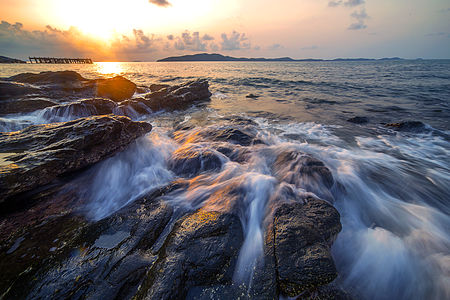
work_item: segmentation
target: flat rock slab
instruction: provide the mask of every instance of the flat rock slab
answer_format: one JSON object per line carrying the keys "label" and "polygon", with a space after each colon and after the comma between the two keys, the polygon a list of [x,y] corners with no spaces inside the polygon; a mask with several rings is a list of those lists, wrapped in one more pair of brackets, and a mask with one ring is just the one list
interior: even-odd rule
{"label": "flat rock slab", "polygon": [[0,204],[8,198],[15,195],[49,183],[58,176],[66,173],[75,171],[93,164],[123,149],[134,140],[152,130],[151,124],[144,122],[135,122],[126,117],[110,115],[105,115],[78,119],[68,122],[29,126],[21,131],[6,133],[0,133],[0,153],[10,153],[3,158],[3,162],[0,166]]}

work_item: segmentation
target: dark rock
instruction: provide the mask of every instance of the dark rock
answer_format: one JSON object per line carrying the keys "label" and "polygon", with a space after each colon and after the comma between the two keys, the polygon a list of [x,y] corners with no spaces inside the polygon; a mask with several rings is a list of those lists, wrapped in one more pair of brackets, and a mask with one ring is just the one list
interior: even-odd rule
{"label": "dark rock", "polygon": [[21,131],[9,133],[0,133],[0,152],[5,157],[0,169],[0,195],[1,203],[8,197],[27,191],[50,182],[58,176],[62,174],[75,171],[93,164],[123,149],[138,137],[150,131],[152,127],[149,123],[141,122],[132,122],[130,118],[110,115],[78,119],[69,122],[40,125],[33,125]]}
{"label": "dark rock", "polygon": [[250,93],[251,94],[246,95],[246,98],[250,98],[255,99],[261,97],[259,95],[255,95]]}
{"label": "dark rock", "polygon": [[350,300],[354,299],[349,293],[333,284],[328,285],[319,287],[319,288],[307,291],[295,299],[300,300],[313,300],[311,299],[318,300]]}
{"label": "dark rock", "polygon": [[149,86],[151,92],[155,92],[160,90],[164,88],[168,88],[170,86],[166,84],[151,84],[150,87]]}
{"label": "dark rock", "polygon": [[95,98],[93,99],[87,99],[74,102],[67,104],[59,105],[51,107],[47,109],[43,112],[43,117],[51,122],[59,121],[61,117],[71,118],[76,118],[87,117],[97,115],[104,115],[113,113],[114,108],[117,107],[116,103],[110,100],[101,98]]}
{"label": "dark rock", "polygon": [[310,191],[321,197],[333,199],[328,190],[334,185],[334,180],[331,171],[320,161],[308,155],[295,151],[286,151],[279,154],[274,163],[275,174],[280,181],[284,181],[305,189],[305,190]]}
{"label": "dark rock", "polygon": [[96,97],[94,96],[104,97],[115,101],[119,101],[131,98],[136,90],[136,84],[121,76],[105,79],[87,79],[76,72],[72,71],[57,71],[55,72],[49,71],[36,74],[34,73],[24,73],[9,77],[7,80],[9,81],[39,85],[41,94],[51,98],[68,97]]}
{"label": "dark rock", "polygon": [[[78,216],[67,213],[64,209],[59,211],[63,216],[55,215],[28,227],[23,243],[16,251],[8,253],[0,252],[0,266],[9,270],[1,274],[0,291],[2,295],[7,289],[6,298],[69,298],[82,292],[83,297],[93,299],[105,297],[112,299],[120,294],[125,295],[136,292],[138,283],[145,277],[144,269],[152,265],[156,258],[150,260],[148,252],[171,219],[172,209],[169,205],[156,199],[168,189],[160,189],[143,197],[109,217],[97,222],[92,222]],[[59,201],[58,196],[50,202]],[[33,253],[40,256],[32,257]]]}
{"label": "dark rock", "polygon": [[341,229],[341,225],[339,219],[339,214],[333,206],[322,200],[311,198],[307,198],[305,204],[299,203],[283,204],[274,213],[274,244],[278,281],[280,291],[287,296],[294,297],[307,290],[313,289],[331,282],[337,277],[337,272],[330,251],[330,246]]}
{"label": "dark rock", "polygon": [[145,281],[140,287],[136,299],[180,299],[185,298],[188,292],[192,287],[201,285],[230,284],[237,254],[243,241],[243,234],[240,219],[235,215],[202,209],[181,219],[175,225],[173,230],[165,242],[158,260],[148,273]]}
{"label": "dark rock", "polygon": [[392,123],[386,124],[385,126],[393,129],[399,131],[403,131],[418,132],[427,131],[429,130],[425,124],[419,121],[404,121],[406,122]]}
{"label": "dark rock", "polygon": [[222,162],[218,154],[212,150],[195,145],[191,144],[187,144],[175,151],[170,159],[169,164],[170,169],[172,169],[174,173],[180,176],[188,177],[192,177],[202,172],[217,170],[221,168]]}
{"label": "dark rock", "polygon": [[367,121],[369,121],[367,117],[364,117],[356,116],[354,117],[353,117],[347,120],[349,122],[357,124],[364,124],[369,122]]}
{"label": "dark rock", "polygon": [[211,95],[208,82],[205,80],[194,80],[181,85],[162,88],[145,96],[146,99],[150,100],[149,106],[153,111],[162,110],[172,110],[183,109],[199,101],[208,100]]}
{"label": "dark rock", "polygon": [[119,107],[118,108],[122,110],[124,114],[128,116],[138,114],[148,114],[151,112],[150,109],[147,104],[147,100],[146,100],[142,98],[135,98],[131,100],[126,100],[122,102],[119,103]]}
{"label": "dark rock", "polygon": [[226,128],[209,128],[200,132],[199,135],[213,141],[227,142],[244,146],[249,146],[253,144],[255,140],[255,135],[247,130],[230,127]]}
{"label": "dark rock", "polygon": [[50,100],[42,99],[22,99],[6,100],[0,101],[0,115],[12,114],[32,112],[33,111],[53,106],[58,104]]}
{"label": "dark rock", "polygon": [[129,80],[121,76],[117,76],[109,79],[100,79],[96,80],[96,86],[97,88],[96,95],[100,97],[105,97],[110,99],[114,101],[120,101],[131,98],[134,94],[136,90],[136,85]]}
{"label": "dark rock", "polygon": [[0,63],[24,63],[25,65],[26,61],[18,60],[20,59],[11,58],[3,56],[0,56]]}
{"label": "dark rock", "polygon": [[10,82],[0,81],[0,100],[8,100],[26,95],[38,94],[41,92],[38,88],[25,84]]}
{"label": "dark rock", "polygon": [[89,80],[74,71],[57,71],[55,72],[49,71],[37,73],[23,73],[9,77],[8,80],[11,81],[25,83],[36,84],[40,85],[44,84],[61,85],[59,86],[70,88],[81,87],[81,83]]}

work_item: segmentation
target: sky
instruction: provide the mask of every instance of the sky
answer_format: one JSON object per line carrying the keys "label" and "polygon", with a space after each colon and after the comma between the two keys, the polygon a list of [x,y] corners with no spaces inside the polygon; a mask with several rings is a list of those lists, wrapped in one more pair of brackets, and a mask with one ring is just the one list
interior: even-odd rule
{"label": "sky", "polygon": [[25,59],[29,56],[90,57],[97,61],[152,61],[169,56],[208,52],[240,57],[265,57],[320,58],[326,59],[363,57],[368,58],[396,57],[409,58],[450,58],[450,1],[443,0],[223,0],[0,0],[0,55]]}

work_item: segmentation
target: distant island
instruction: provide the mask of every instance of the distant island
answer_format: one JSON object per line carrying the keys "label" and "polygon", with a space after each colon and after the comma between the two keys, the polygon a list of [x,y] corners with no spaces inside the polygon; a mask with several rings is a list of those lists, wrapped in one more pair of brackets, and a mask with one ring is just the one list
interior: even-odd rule
{"label": "distant island", "polygon": [[202,53],[198,54],[178,56],[174,56],[161,59],[156,62],[178,62],[201,61],[235,61],[258,62],[289,62],[302,61],[306,62],[325,61],[369,61],[398,60],[402,60],[402,58],[395,57],[391,58],[374,59],[364,58],[339,58],[327,60],[328,59],[294,59],[289,57],[273,58],[240,58],[228,56],[221,55],[216,53],[212,54],[206,53]]}
{"label": "distant island", "polygon": [[4,56],[0,56],[0,63],[26,63],[26,61],[24,61],[17,59],[11,58]]}

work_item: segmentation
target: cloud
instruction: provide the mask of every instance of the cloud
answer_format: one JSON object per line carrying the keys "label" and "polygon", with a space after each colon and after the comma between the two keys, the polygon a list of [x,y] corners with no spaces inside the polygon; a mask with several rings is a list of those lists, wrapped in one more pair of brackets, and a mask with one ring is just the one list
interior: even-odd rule
{"label": "cloud", "polygon": [[207,41],[215,40],[213,39],[215,38],[207,34],[204,34],[202,38],[202,40]]}
{"label": "cloud", "polygon": [[221,36],[222,41],[221,42],[221,50],[230,51],[234,50],[249,49],[251,48],[251,44],[248,39],[245,35],[245,33],[239,33],[235,31],[234,31],[229,35],[225,34],[227,33],[222,33]]}
{"label": "cloud", "polygon": [[267,47],[268,50],[272,51],[281,49],[285,48],[281,45],[282,44],[276,43],[274,44],[273,44]]}
{"label": "cloud", "polygon": [[367,28],[367,25],[365,24],[365,20],[369,18],[364,8],[363,8],[358,12],[359,11],[354,11],[350,16],[355,19],[356,19],[356,22],[352,23],[348,28],[350,30],[359,30]]}
{"label": "cloud", "polygon": [[205,51],[207,48],[207,43],[203,41],[200,37],[200,33],[198,32],[193,32],[192,35],[189,31],[185,31],[179,36],[175,38],[175,42],[174,45],[175,49],[180,50],[202,51]]}
{"label": "cloud", "polygon": [[149,0],[149,2],[158,6],[165,7],[172,5],[166,0]]}
{"label": "cloud", "polygon": [[335,0],[333,1],[329,1],[328,4],[331,7],[344,6],[349,7],[353,7],[361,5],[365,3],[365,0],[349,0],[345,1],[341,0]]}
{"label": "cloud", "polygon": [[312,46],[308,46],[300,48],[301,50],[306,51],[311,50],[315,50],[319,48],[319,47],[315,45],[310,45]]}

